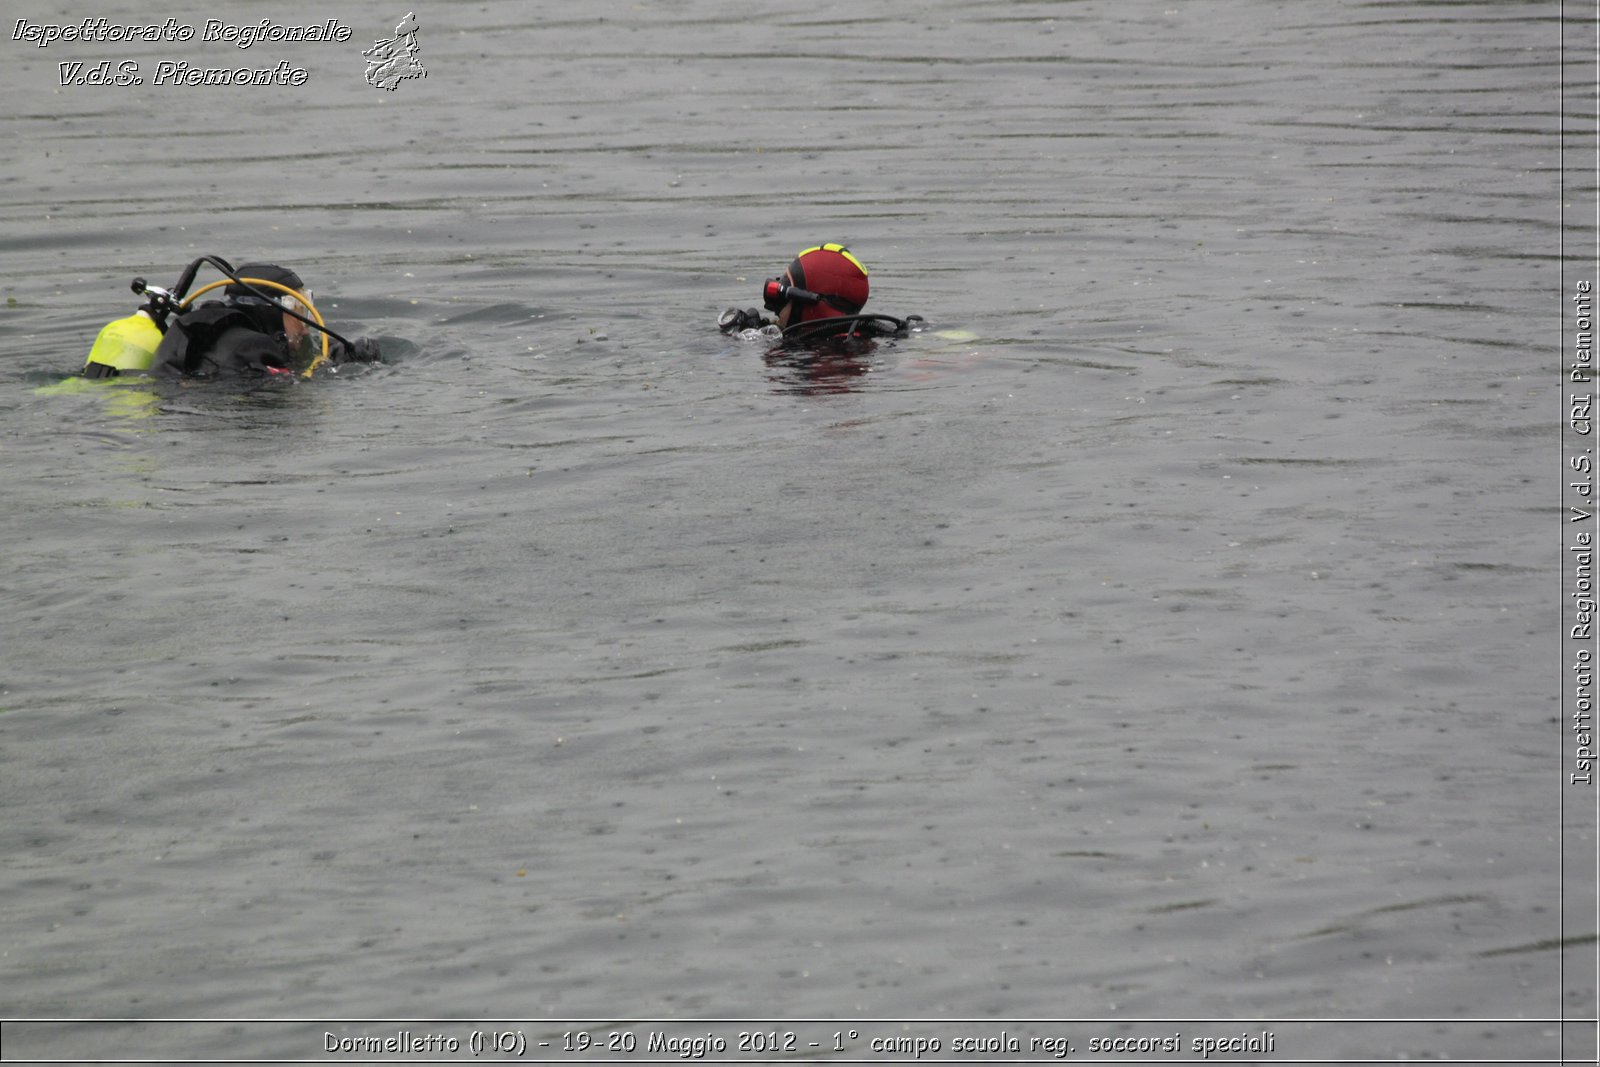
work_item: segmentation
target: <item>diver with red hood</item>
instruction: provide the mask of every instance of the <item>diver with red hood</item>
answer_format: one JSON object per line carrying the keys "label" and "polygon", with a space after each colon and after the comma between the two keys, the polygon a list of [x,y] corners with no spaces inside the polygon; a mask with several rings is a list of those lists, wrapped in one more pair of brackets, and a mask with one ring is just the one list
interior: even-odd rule
{"label": "diver with red hood", "polygon": [[905,335],[921,317],[913,315],[905,319],[862,312],[869,295],[868,271],[858,258],[841,244],[829,243],[805,249],[796,256],[782,277],[766,280],[763,290],[764,307],[777,317],[769,320],[757,310],[729,308],[719,317],[718,326],[726,334],[752,332],[756,336],[803,343],[843,339]]}

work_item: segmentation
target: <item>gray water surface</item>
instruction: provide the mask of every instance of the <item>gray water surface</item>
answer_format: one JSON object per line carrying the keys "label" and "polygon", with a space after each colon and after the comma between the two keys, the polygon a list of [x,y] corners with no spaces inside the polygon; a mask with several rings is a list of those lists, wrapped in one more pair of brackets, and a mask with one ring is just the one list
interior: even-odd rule
{"label": "gray water surface", "polygon": [[[1563,948],[1555,590],[1560,426],[1542,338],[1560,294],[1556,3],[1060,2],[529,4],[496,1],[419,9],[422,78],[374,90],[359,54],[405,13],[365,1],[328,10],[354,31],[349,44],[0,44],[1,131],[16,150],[0,184],[0,478],[6,567],[0,624],[0,1016],[62,1019],[1094,1019],[1106,1034],[1183,1028],[1118,1020],[1442,1019],[1431,1028],[1278,1024],[1280,1056],[1399,1058],[1560,1056],[1557,1016],[1593,1011],[1593,933]],[[389,365],[296,383],[127,384],[60,392],[101,324],[131,311],[130,276],[167,284],[199,253],[296,265],[331,324],[386,340]],[[784,362],[713,328],[805,245],[845,241],[872,269],[871,311],[927,316],[927,329],[832,368]],[[302,88],[59,87],[58,61],[306,66]],[[211,1045],[179,1027],[142,1032],[140,1054],[316,1058],[314,1046],[249,1028]],[[103,1027],[7,1032],[10,1056],[126,1055]],[[225,0],[178,19],[259,20],[260,7]],[[11,18],[71,23],[78,9],[27,2]],[[148,23],[140,6],[93,12]]]}

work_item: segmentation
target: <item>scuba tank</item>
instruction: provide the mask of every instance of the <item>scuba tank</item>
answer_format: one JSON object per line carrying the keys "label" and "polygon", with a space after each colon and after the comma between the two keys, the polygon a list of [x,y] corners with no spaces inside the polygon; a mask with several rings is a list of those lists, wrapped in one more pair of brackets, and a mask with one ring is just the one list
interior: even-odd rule
{"label": "scuba tank", "polygon": [[[112,377],[124,372],[144,372],[150,369],[166,328],[168,316],[179,309],[173,294],[158,287],[148,286],[144,278],[133,278],[130,288],[135,294],[148,299],[133,315],[110,322],[101,330],[92,346],[82,372],[88,378]],[[186,287],[198,265],[199,260],[189,268],[183,283]]]}
{"label": "scuba tank", "polygon": [[89,353],[83,372],[88,377],[109,377],[106,367],[113,373],[148,371],[153,362],[156,351],[162,340],[162,332],[146,308],[140,308],[134,314],[107,324],[99,333]]}

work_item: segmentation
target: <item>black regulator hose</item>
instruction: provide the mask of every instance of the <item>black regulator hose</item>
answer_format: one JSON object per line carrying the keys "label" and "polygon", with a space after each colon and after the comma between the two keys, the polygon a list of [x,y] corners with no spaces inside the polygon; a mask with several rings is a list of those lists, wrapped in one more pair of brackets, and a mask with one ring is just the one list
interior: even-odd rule
{"label": "black regulator hose", "polygon": [[853,326],[870,322],[892,324],[894,333],[898,335],[908,332],[913,323],[924,321],[921,315],[912,315],[902,319],[883,314],[866,313],[855,315],[829,318],[794,324],[784,329],[783,334],[785,340],[805,338],[813,334],[820,335],[837,331],[840,327]]}

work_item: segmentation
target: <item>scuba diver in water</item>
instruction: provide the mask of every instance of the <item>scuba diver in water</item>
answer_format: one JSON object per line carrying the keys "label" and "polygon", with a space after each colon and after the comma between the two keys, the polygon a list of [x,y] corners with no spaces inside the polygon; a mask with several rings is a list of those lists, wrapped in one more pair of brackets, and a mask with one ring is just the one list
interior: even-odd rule
{"label": "scuba diver in water", "polygon": [[844,245],[831,243],[804,249],[794,259],[782,277],[768,279],[763,286],[763,306],[777,317],[769,320],[756,309],[729,308],[720,315],[718,324],[722,332],[750,339],[769,338],[788,344],[906,335],[921,316],[914,315],[902,320],[886,315],[862,313],[869,294],[868,270]]}
{"label": "scuba diver in water", "polygon": [[[327,327],[313,303],[310,291],[294,271],[274,264],[246,264],[237,270],[217,257],[203,256],[191,263],[171,291],[148,285],[142,277],[133,279],[132,290],[148,299],[133,316],[108,324],[98,337],[82,372],[86,377],[101,378],[133,373],[188,377],[261,374],[310,376],[318,367],[351,362],[374,362],[381,359],[377,344],[368,338],[351,341]],[[189,287],[202,264],[210,264],[227,277],[187,295]],[[196,305],[195,299],[221,286],[224,299]]]}
{"label": "scuba diver in water", "polygon": [[796,256],[782,277],[766,280],[763,289],[764,307],[777,317],[769,320],[756,309],[726,309],[719,318],[719,329],[746,341],[775,341],[762,355],[776,382],[785,390],[807,395],[847,392],[871,370],[870,356],[878,338],[907,336],[923,319],[915,314],[904,319],[861,311],[869,296],[868,271],[844,245],[831,243],[805,249]]}

